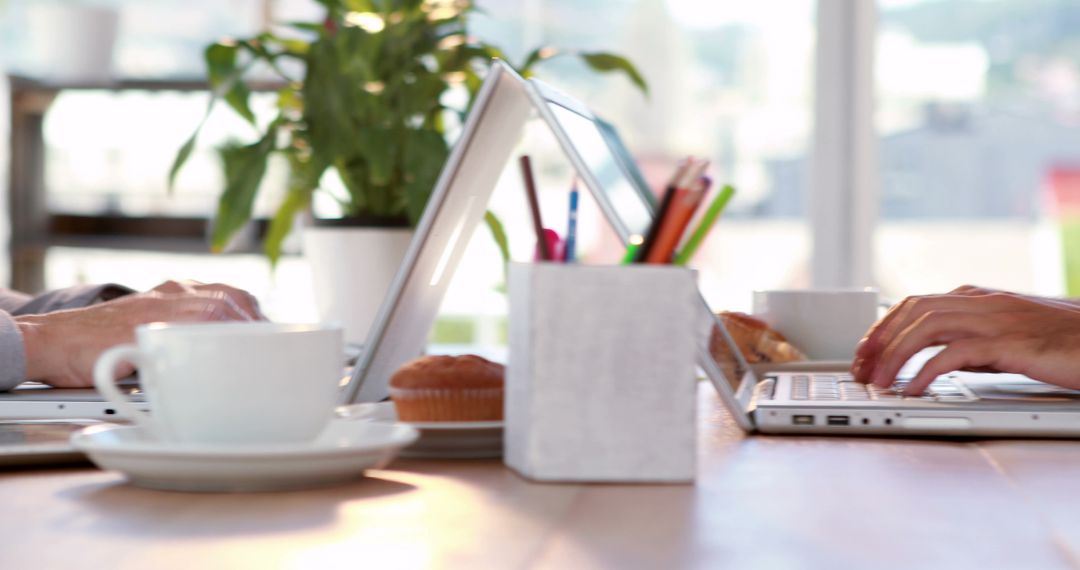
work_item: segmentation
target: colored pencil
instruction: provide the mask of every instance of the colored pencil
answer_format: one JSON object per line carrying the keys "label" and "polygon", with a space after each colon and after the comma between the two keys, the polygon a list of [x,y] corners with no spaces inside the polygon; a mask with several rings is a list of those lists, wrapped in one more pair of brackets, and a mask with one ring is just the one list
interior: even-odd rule
{"label": "colored pencil", "polygon": [[694,158],[690,157],[679,164],[678,168],[665,188],[665,192],[661,199],[656,213],[641,244],[635,253],[634,262],[640,263],[645,261],[658,232],[678,186],[682,183],[683,178],[694,162]]}
{"label": "colored pencil", "polygon": [[550,261],[553,259],[551,250],[548,246],[548,241],[544,234],[544,227],[542,221],[535,182],[531,166],[531,161],[529,155],[522,155],[519,160],[520,168],[526,191],[529,206],[536,235],[540,261]]}
{"label": "colored pencil", "polygon": [[633,263],[637,252],[644,238],[639,235],[634,235],[629,238],[626,251],[621,261],[621,265],[628,265]]}
{"label": "colored pencil", "polygon": [[568,226],[564,244],[564,254],[563,261],[567,263],[571,263],[575,262],[575,256],[579,193],[576,175],[573,180],[569,196]]}
{"label": "colored pencil", "polygon": [[706,176],[700,176],[685,188],[677,189],[675,196],[669,208],[655,242],[647,258],[645,263],[660,264],[666,264],[671,262],[675,250],[703,199],[711,182]]}
{"label": "colored pencil", "polygon": [[696,252],[735,193],[735,189],[730,185],[725,185],[711,203],[695,229],[684,245],[675,256],[673,263],[681,266],[686,265]]}

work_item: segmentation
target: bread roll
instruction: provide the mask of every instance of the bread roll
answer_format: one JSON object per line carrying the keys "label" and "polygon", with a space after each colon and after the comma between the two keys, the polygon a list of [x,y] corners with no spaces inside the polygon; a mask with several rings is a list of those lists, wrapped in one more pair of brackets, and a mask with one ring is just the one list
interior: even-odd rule
{"label": "bread roll", "polygon": [[[779,363],[807,360],[807,356],[786,340],[782,334],[770,328],[764,321],[741,312],[721,312],[717,315],[723,323],[737,348],[748,364]],[[737,361],[728,348],[718,328],[714,327],[710,339],[710,352],[730,382],[737,383],[740,378],[737,368]]]}

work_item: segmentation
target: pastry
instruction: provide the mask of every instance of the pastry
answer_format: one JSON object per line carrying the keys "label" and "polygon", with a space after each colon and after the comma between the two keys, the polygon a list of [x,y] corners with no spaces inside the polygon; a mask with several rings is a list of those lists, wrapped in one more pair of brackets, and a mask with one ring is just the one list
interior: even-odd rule
{"label": "pastry", "polygon": [[[733,342],[748,364],[779,363],[807,360],[806,355],[793,345],[779,332],[769,327],[764,321],[741,312],[719,312],[718,316],[723,323]],[[737,361],[731,353],[718,328],[714,326],[711,333],[709,346],[710,352],[730,382],[738,383],[741,375],[737,372]]]}
{"label": "pastry", "polygon": [[475,355],[448,356],[444,355],[432,355],[418,358],[404,364],[390,378],[390,393],[400,420],[416,422],[455,421],[495,421],[503,419],[503,403],[505,366]]}

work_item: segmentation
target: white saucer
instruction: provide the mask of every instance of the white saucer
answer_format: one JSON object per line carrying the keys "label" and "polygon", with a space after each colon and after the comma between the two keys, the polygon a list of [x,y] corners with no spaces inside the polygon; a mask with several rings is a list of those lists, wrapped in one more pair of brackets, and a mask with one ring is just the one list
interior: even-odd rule
{"label": "white saucer", "polygon": [[[500,458],[503,454],[503,437],[504,421],[485,421],[481,422],[402,422],[420,431],[419,439],[400,453],[400,457],[421,458],[477,459],[484,458]],[[355,420],[368,420],[374,422],[398,422],[395,409],[392,402],[357,404],[338,408],[339,417]]]}
{"label": "white saucer", "polygon": [[135,485],[148,488],[179,491],[227,492],[277,491],[322,486],[358,478],[364,470],[384,466],[403,448],[417,439],[418,430],[403,424],[364,422],[335,419],[314,443],[306,444],[255,445],[249,446],[180,444],[163,443],[136,427],[105,424],[90,427],[73,435],[70,441],[101,468],[121,471]]}

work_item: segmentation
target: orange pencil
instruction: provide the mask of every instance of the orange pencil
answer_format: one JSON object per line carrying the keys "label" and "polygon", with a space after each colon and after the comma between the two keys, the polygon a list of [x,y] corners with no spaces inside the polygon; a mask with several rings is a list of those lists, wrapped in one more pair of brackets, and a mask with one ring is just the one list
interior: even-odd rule
{"label": "orange pencil", "polygon": [[667,211],[674,196],[676,189],[684,185],[684,180],[688,180],[687,175],[694,167],[696,159],[692,155],[681,162],[667,185],[656,212],[641,243],[634,252],[633,263],[641,263],[645,262],[659,232]]}
{"label": "orange pencil", "polygon": [[703,200],[709,182],[707,178],[701,175],[708,163],[704,162],[693,172],[694,176],[689,183],[676,189],[675,194],[665,215],[654,243],[645,260],[646,263],[665,264],[670,262],[679,243],[696,210]]}

